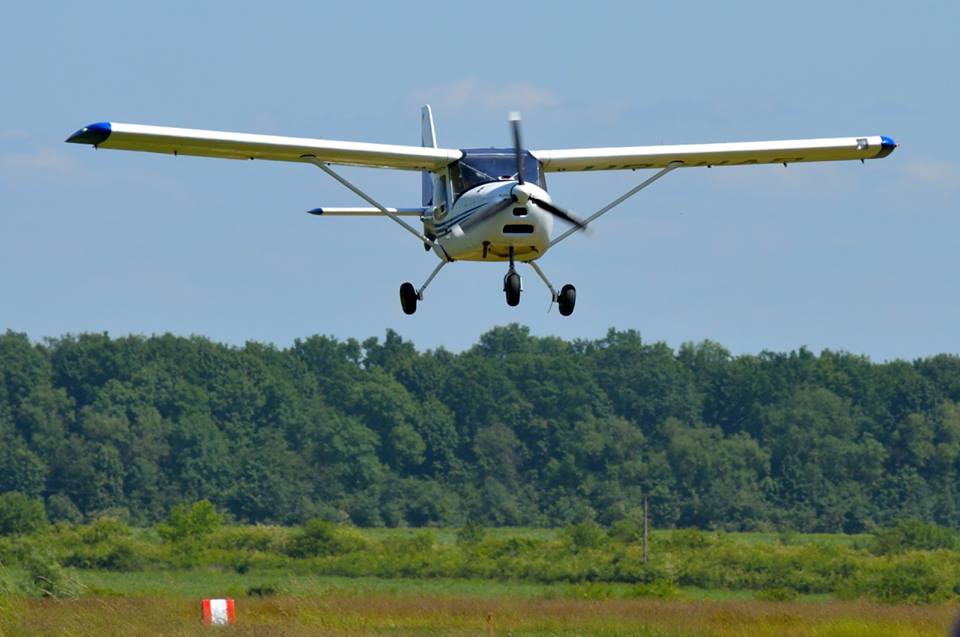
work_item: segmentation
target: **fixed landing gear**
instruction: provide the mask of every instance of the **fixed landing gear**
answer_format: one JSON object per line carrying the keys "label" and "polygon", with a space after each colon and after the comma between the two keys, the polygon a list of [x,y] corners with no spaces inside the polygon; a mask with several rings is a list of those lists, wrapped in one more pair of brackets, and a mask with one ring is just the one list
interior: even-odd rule
{"label": "fixed landing gear", "polygon": [[[557,303],[561,316],[569,316],[573,313],[576,302],[576,288],[570,284],[563,285],[559,293],[552,285],[538,265],[533,261],[527,261],[544,283],[551,294],[551,302]],[[451,261],[443,260],[436,267],[422,286],[418,290],[411,282],[406,282],[401,285],[399,292],[402,310],[407,315],[415,314],[419,302],[423,300],[423,293],[442,268]],[[503,288],[506,298],[507,304],[512,307],[519,305],[521,294],[523,290],[522,279],[515,267],[513,251],[510,251],[510,265],[508,271],[503,280]]]}
{"label": "fixed landing gear", "polygon": [[504,278],[503,289],[505,293],[507,304],[512,307],[519,305],[522,288],[522,279],[515,269],[514,254],[514,249],[511,245],[509,249],[509,268],[507,273]]}
{"label": "fixed landing gear", "polygon": [[452,261],[444,260],[439,263],[419,290],[415,288],[411,282],[404,282],[399,289],[401,305],[403,312],[408,315],[413,315],[416,311],[418,302],[423,300],[423,293],[442,268]]}
{"label": "fixed landing gear", "polygon": [[544,283],[551,293],[551,300],[557,303],[561,316],[569,316],[573,313],[576,302],[576,289],[572,284],[567,284],[562,287],[559,293],[557,292],[538,265],[533,261],[527,262],[534,270]]}
{"label": "fixed landing gear", "polygon": [[522,281],[520,275],[515,271],[511,271],[504,277],[504,290],[507,304],[512,307],[519,305],[522,288]]}
{"label": "fixed landing gear", "polygon": [[419,298],[417,292],[412,283],[406,282],[400,286],[400,297],[402,309],[405,314],[410,315],[414,314],[416,311]]}
{"label": "fixed landing gear", "polygon": [[576,300],[576,288],[570,284],[566,284],[562,288],[557,298],[558,305],[560,314],[563,316],[570,316],[574,311]]}

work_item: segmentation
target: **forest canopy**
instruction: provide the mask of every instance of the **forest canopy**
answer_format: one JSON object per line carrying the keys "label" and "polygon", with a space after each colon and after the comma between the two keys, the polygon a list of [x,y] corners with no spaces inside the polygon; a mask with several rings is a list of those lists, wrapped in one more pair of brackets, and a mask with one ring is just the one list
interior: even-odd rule
{"label": "forest canopy", "polygon": [[637,331],[610,330],[603,339],[571,341],[533,335],[516,324],[492,329],[462,354],[441,349],[421,351],[392,331],[362,342],[315,335],[284,348],[253,342],[235,348],[200,337],[78,335],[37,342],[13,331],[0,335],[0,494],[15,492],[42,502],[49,520],[82,521],[109,514],[139,525],[165,520],[176,505],[207,499],[235,522],[297,524],[316,518],[365,526],[490,525],[559,526],[590,520],[606,525],[635,517],[646,495],[655,526],[737,530],[786,529],[809,532],[860,532],[911,517],[960,529],[960,356],[945,354],[917,360],[879,363],[845,352],[799,350],[735,356],[715,342],[687,343],[675,350],[662,342],[646,343]]}

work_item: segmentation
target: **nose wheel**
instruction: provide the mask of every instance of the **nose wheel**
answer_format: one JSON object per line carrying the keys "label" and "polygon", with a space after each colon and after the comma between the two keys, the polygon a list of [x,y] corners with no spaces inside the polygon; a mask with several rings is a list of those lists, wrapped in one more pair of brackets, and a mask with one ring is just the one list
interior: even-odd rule
{"label": "nose wheel", "polygon": [[512,245],[509,248],[509,268],[507,273],[504,278],[503,287],[505,294],[507,304],[512,307],[519,305],[522,288],[522,279],[515,269],[514,254],[514,249]]}
{"label": "nose wheel", "polygon": [[522,288],[522,281],[520,276],[516,271],[510,270],[504,279],[504,290],[507,304],[512,307],[519,305]]}

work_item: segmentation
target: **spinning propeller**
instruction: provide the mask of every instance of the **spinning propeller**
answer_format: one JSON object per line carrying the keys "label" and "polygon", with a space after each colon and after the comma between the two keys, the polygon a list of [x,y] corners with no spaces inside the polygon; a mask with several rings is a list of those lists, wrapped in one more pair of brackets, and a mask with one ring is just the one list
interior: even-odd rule
{"label": "spinning propeller", "polygon": [[485,221],[515,204],[524,204],[529,201],[551,214],[575,226],[580,230],[586,230],[587,224],[571,213],[546,200],[537,197],[529,190],[524,187],[525,183],[523,173],[524,154],[522,148],[520,129],[520,112],[512,112],[510,116],[516,165],[517,170],[516,175],[517,184],[512,190],[510,196],[467,219],[461,226],[465,229]]}

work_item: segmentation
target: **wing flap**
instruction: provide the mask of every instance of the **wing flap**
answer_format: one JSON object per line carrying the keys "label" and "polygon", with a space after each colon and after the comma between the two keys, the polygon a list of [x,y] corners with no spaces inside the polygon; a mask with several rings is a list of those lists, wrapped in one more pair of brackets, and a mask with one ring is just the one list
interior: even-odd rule
{"label": "wing flap", "polygon": [[680,162],[685,166],[715,166],[871,159],[885,157],[898,145],[886,136],[837,138],[675,145],[547,150],[530,151],[542,164],[545,171],[575,171],[662,168],[674,162]]}
{"label": "wing flap", "polygon": [[235,159],[257,159],[277,161],[303,162],[306,155],[334,164],[414,170],[437,170],[460,158],[462,154],[459,150],[291,137],[105,122],[87,126],[68,137],[67,142],[91,144],[99,148]]}

